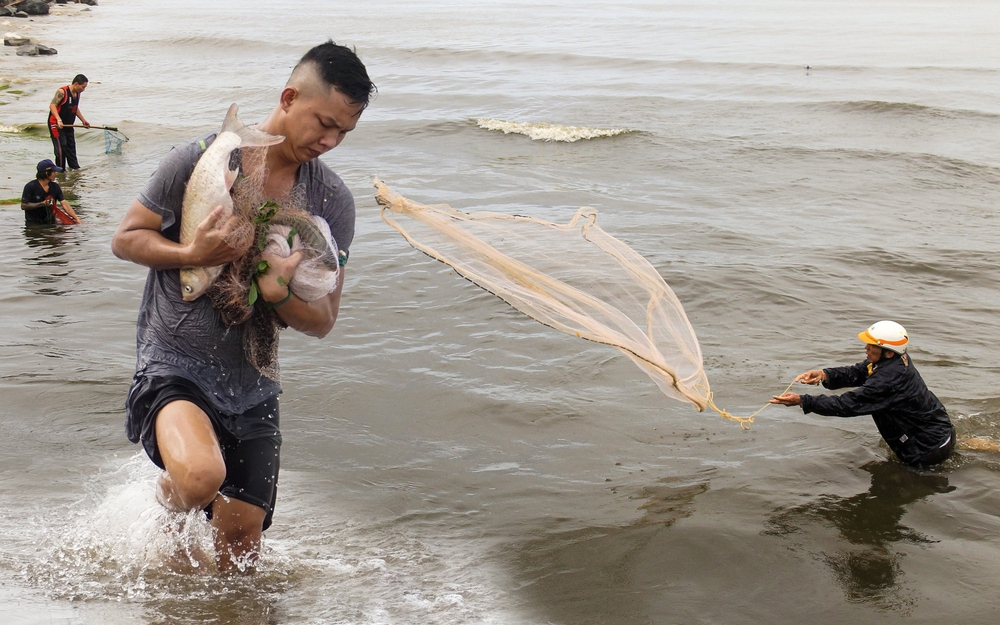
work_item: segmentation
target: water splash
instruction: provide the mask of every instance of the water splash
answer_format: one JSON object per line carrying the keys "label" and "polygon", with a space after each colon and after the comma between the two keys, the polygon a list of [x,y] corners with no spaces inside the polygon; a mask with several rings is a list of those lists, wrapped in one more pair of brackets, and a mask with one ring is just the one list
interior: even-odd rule
{"label": "water splash", "polygon": [[169,512],[156,502],[153,487],[158,471],[143,455],[136,455],[118,470],[98,481],[109,486],[97,500],[68,516],[65,523],[51,523],[52,518],[40,521],[43,544],[48,545],[41,557],[27,566],[25,571],[26,581],[32,586],[52,589],[55,598],[68,600],[105,599],[149,599],[158,578],[214,572],[214,530],[199,510],[184,514]]}

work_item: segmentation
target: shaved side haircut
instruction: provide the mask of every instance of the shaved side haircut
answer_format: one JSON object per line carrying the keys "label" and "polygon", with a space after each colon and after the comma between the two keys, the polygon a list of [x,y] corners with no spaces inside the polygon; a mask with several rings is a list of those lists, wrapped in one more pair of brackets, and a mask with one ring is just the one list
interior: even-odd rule
{"label": "shaved side haircut", "polygon": [[330,41],[316,46],[306,53],[295,67],[286,85],[295,87],[305,94],[311,95],[314,88],[321,85],[327,88],[333,88],[347,97],[353,104],[362,106],[362,110],[368,105],[371,97],[377,93],[377,88],[370,79],[363,64],[353,49]]}

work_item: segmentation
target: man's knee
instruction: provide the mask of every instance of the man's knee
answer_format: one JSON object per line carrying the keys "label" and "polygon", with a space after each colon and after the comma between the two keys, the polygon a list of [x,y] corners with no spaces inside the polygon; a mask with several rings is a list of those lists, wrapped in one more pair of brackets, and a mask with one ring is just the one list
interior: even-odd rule
{"label": "man's knee", "polygon": [[196,405],[187,401],[180,400],[169,403],[160,410],[155,423],[157,449],[169,476],[173,492],[179,499],[185,508],[204,507],[211,503],[226,477],[225,462],[211,423],[207,415]]}
{"label": "man's knee", "polygon": [[211,463],[199,463],[195,466],[179,466],[168,472],[172,483],[174,492],[180,499],[183,506],[189,509],[204,508],[214,500],[226,476],[225,466]]}

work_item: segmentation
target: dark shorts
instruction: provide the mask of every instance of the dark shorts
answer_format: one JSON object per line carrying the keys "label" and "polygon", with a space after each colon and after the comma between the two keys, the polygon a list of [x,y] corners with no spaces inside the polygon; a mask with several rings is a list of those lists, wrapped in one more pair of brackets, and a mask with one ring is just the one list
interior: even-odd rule
{"label": "dark shorts", "polygon": [[219,411],[193,382],[177,376],[148,376],[136,374],[126,402],[126,432],[130,441],[141,442],[149,458],[162,469],[164,465],[156,443],[155,425],[156,417],[162,408],[173,401],[183,400],[197,405],[209,418],[220,444],[226,467],[226,477],[220,489],[221,494],[258,506],[267,512],[262,529],[267,529],[271,524],[276,497],[280,447],[282,441],[279,429],[278,397],[271,398],[241,414],[233,415]]}

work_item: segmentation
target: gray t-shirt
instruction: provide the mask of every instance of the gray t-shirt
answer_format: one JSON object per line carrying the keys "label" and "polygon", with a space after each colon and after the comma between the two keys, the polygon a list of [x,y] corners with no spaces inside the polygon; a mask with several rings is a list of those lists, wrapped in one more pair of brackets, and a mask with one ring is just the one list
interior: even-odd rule
{"label": "gray t-shirt", "polygon": [[[239,414],[280,393],[280,384],[264,376],[248,362],[244,354],[243,339],[244,325],[226,327],[206,296],[189,303],[182,300],[178,270],[149,270],[137,323],[137,375],[176,375],[194,382],[221,412]],[[161,162],[139,195],[139,202],[162,217],[161,234],[178,243],[184,190],[198,159],[216,135],[212,134],[200,140],[173,149]],[[304,185],[307,211],[325,218],[340,251],[347,253],[354,236],[355,210],[353,197],[341,179],[319,160],[315,159],[300,165],[297,185]]]}

